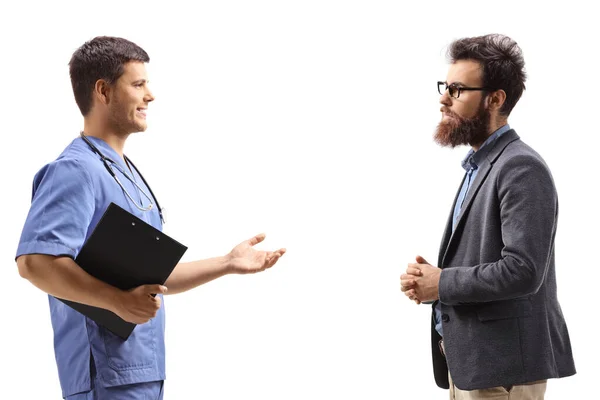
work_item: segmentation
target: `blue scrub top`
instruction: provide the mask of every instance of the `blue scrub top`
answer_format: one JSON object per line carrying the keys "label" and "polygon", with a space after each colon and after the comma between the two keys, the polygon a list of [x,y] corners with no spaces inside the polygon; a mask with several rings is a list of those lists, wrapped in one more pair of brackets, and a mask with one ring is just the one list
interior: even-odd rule
{"label": "blue scrub top", "polygon": [[[34,177],[32,203],[21,236],[16,256],[27,254],[43,254],[75,258],[110,203],[113,202],[158,229],[162,230],[162,223],[156,206],[151,211],[140,211],[132,204],[114,178],[109,174],[101,160],[81,138],[76,138],[56,160],[44,166]],[[51,319],[54,332],[54,347],[63,397],[92,389],[92,367],[96,372],[95,385],[106,387],[161,380],[165,379],[165,354],[164,335],[165,321],[164,300],[155,318],[144,324],[136,326],[129,338],[125,341],[53,297],[49,296]],[[116,152],[103,140],[93,137],[87,138],[107,157],[118,163],[122,170],[130,174],[130,170]],[[120,172],[113,168],[122,183],[133,198],[145,207],[150,201]],[[149,190],[143,183],[138,173],[132,167],[134,180],[149,194]]]}

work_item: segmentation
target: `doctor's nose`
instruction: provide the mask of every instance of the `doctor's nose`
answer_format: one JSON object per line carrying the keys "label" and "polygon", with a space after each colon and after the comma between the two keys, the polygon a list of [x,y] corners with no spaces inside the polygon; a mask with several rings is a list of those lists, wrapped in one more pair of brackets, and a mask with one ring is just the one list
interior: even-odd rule
{"label": "doctor's nose", "polygon": [[150,95],[145,96],[144,101],[148,103],[154,101],[155,99],[155,98],[152,94],[148,94]]}
{"label": "doctor's nose", "polygon": [[151,89],[147,89],[146,93],[144,97],[144,101],[149,103],[150,102],[154,101],[155,98],[153,94],[150,90]]}

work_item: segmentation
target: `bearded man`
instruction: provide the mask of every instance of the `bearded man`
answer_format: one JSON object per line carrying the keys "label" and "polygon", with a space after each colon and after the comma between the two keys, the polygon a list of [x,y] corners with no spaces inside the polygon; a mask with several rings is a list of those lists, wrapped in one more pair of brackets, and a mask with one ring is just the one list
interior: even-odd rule
{"label": "bearded man", "polygon": [[450,389],[450,399],[543,399],[548,379],[570,376],[576,373],[568,331],[557,297],[554,249],[558,212],[557,194],[550,170],[540,155],[522,141],[508,123],[508,117],[524,91],[526,76],[521,48],[510,38],[501,34],[459,39],[450,45],[448,53],[451,62],[445,82],[438,82],[442,117],[435,133],[435,141],[442,146],[470,145],[470,149],[462,164],[465,174],[454,201],[443,236],[436,267],[418,255],[401,277],[401,289],[411,301],[432,304],[432,355],[435,380],[439,387]]}

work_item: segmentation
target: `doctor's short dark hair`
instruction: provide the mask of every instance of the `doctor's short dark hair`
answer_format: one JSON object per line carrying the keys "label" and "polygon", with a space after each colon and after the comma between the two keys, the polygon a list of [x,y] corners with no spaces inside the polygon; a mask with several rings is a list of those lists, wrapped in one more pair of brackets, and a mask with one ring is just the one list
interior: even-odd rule
{"label": "doctor's short dark hair", "polygon": [[115,83],[124,72],[124,65],[128,62],[132,61],[149,62],[149,56],[141,47],[130,41],[122,38],[105,36],[99,36],[85,43],[74,52],[69,63],[69,71],[75,100],[83,116],[88,114],[92,106],[92,95],[96,82],[101,79],[105,80],[110,84]]}
{"label": "doctor's short dark hair", "polygon": [[522,95],[525,88],[526,75],[524,58],[521,50],[517,43],[509,37],[499,34],[490,34],[482,36],[458,39],[449,46],[447,55],[452,63],[461,60],[473,60],[479,62],[483,68],[483,79],[482,86],[490,87],[496,90],[503,89],[506,93],[506,100],[500,111],[503,115],[508,116]]}

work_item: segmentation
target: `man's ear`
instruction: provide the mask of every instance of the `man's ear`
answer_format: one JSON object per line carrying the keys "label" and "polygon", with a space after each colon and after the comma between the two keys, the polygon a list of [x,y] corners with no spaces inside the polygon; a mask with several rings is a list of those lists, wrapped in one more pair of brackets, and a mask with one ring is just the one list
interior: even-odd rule
{"label": "man's ear", "polygon": [[488,97],[488,107],[491,111],[495,111],[499,112],[506,100],[506,92],[501,89],[490,93]]}

